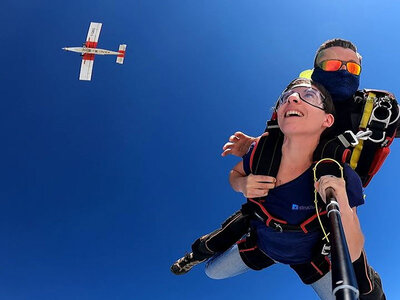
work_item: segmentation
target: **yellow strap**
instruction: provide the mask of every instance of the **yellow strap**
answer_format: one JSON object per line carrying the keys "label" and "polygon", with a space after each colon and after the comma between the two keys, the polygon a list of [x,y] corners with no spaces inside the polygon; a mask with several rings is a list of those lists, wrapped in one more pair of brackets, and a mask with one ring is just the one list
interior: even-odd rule
{"label": "yellow strap", "polygon": [[361,153],[361,152],[363,148],[363,140],[360,140],[359,142],[354,149],[351,156],[350,163],[350,167],[354,170],[357,166]]}
{"label": "yellow strap", "polygon": [[365,106],[364,107],[363,115],[360,123],[360,127],[361,129],[365,129],[367,126],[373,109],[373,105],[376,98],[376,94],[369,91]]}
{"label": "yellow strap", "polygon": [[[376,98],[376,94],[369,91],[368,95],[364,108],[362,117],[359,128],[362,129],[366,129],[369,120],[373,109],[374,102]],[[358,144],[354,149],[350,160],[350,165],[352,169],[356,169],[363,147],[363,140],[360,140]]]}

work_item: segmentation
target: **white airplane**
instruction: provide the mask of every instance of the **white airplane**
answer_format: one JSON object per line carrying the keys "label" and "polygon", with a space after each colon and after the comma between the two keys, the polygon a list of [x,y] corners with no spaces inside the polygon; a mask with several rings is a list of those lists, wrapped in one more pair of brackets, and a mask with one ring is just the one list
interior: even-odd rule
{"label": "white airplane", "polygon": [[82,57],[82,60],[79,80],[85,80],[90,81],[91,79],[94,58],[96,54],[101,55],[117,55],[116,63],[123,64],[127,44],[120,44],[118,52],[107,50],[97,48],[97,45],[102,25],[102,23],[91,22],[86,40],[83,47],[66,47],[62,48],[63,50],[81,53]]}

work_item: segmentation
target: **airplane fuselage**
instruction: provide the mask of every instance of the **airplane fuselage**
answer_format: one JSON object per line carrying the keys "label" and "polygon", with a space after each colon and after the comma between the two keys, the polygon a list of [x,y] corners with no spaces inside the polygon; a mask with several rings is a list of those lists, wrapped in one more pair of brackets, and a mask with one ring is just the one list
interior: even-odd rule
{"label": "airplane fuselage", "polygon": [[97,48],[81,47],[64,47],[63,50],[80,53],[85,54],[107,55],[119,55],[122,53],[113,51],[102,49]]}

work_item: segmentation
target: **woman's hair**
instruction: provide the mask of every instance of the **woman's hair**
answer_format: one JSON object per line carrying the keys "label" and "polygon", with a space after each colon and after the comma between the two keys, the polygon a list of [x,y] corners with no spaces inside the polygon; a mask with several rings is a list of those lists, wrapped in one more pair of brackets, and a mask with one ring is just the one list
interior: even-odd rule
{"label": "woman's hair", "polygon": [[288,85],[283,92],[284,92],[296,85],[303,84],[310,84],[319,90],[324,97],[323,102],[324,106],[324,110],[325,112],[330,114],[335,115],[335,108],[331,97],[328,91],[320,84],[307,78],[296,78],[288,84]]}

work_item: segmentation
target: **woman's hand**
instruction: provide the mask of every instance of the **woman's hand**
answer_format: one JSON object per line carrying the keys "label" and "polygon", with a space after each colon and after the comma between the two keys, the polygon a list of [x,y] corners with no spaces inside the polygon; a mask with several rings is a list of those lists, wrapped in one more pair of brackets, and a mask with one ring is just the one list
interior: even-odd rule
{"label": "woman's hand", "polygon": [[315,183],[315,187],[324,202],[326,203],[326,189],[331,187],[334,191],[334,195],[339,205],[340,211],[350,213],[351,209],[349,205],[346,189],[346,183],[344,179],[336,177],[332,175],[327,175],[323,176]]}
{"label": "woman's hand", "polygon": [[241,190],[243,194],[246,198],[250,198],[263,197],[267,195],[268,195],[269,190],[274,188],[275,186],[276,180],[274,177],[261,175],[255,175],[251,174],[243,178],[244,179],[242,185]]}

